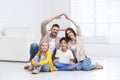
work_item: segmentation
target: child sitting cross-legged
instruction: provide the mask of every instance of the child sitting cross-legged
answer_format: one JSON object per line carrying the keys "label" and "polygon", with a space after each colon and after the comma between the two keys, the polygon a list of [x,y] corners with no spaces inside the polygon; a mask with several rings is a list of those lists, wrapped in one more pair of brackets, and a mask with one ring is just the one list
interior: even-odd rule
{"label": "child sitting cross-legged", "polygon": [[49,46],[48,42],[43,41],[40,45],[40,50],[39,48],[40,52],[39,50],[35,57],[31,60],[31,66],[29,66],[26,68],[24,68],[30,71],[32,71],[32,74],[38,74],[40,72],[50,72],[56,70],[56,69],[53,64],[52,61],[52,56],[50,52],[48,50]]}
{"label": "child sitting cross-legged", "polygon": [[57,50],[55,56],[55,58],[53,62],[54,66],[56,67],[58,71],[71,71],[75,70],[75,66],[74,59],[72,51],[68,49],[68,42],[67,38],[64,37],[60,39],[60,49]]}

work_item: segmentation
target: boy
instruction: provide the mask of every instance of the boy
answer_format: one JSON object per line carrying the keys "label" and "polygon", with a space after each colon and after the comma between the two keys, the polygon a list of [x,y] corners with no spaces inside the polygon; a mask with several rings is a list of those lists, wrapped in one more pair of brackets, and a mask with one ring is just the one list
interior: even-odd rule
{"label": "boy", "polygon": [[55,57],[54,62],[53,62],[55,67],[56,67],[58,71],[71,71],[75,69],[74,58],[71,50],[68,49],[68,42],[67,38],[64,37],[60,39],[60,49],[57,50],[56,53]]}

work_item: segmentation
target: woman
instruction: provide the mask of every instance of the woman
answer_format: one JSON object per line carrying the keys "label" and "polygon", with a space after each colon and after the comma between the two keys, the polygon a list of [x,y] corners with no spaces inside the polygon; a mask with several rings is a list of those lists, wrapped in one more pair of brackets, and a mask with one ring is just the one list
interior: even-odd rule
{"label": "woman", "polygon": [[69,49],[71,49],[75,58],[76,62],[76,70],[88,70],[86,71],[96,69],[102,69],[103,68],[100,64],[96,63],[97,64],[93,65],[92,66],[90,58],[87,58],[84,47],[82,38],[80,28],[78,24],[77,24],[65,14],[65,18],[71,22],[73,23],[76,28],[77,32],[77,35],[75,32],[72,28],[67,28],[65,31],[65,35],[68,39],[69,40],[68,45],[69,43]]}

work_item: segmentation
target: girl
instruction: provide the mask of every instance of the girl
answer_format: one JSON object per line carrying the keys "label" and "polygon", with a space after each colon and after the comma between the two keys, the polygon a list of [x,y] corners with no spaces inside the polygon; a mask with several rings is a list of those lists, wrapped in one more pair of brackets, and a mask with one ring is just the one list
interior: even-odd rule
{"label": "girl", "polygon": [[32,59],[31,64],[33,66],[29,66],[26,68],[24,68],[30,71],[32,71],[33,74],[38,74],[40,72],[45,72],[54,71],[55,69],[52,62],[52,58],[51,54],[48,50],[49,47],[48,42],[43,41],[40,45],[40,50],[39,48],[40,52],[39,50],[38,52],[34,58]]}
{"label": "girl", "polygon": [[67,38],[64,37],[60,39],[60,49],[57,50],[56,53],[54,61],[54,65],[57,69],[59,71],[71,71],[75,69],[74,58],[71,50],[68,49],[68,42]]}
{"label": "girl", "polygon": [[65,14],[65,18],[68,20],[73,23],[76,28],[77,32],[77,35],[75,32],[72,28],[67,28],[65,31],[65,35],[69,41],[68,43],[70,51],[71,49],[73,53],[77,63],[76,64],[76,70],[88,70],[86,71],[96,69],[102,69],[103,68],[100,64],[96,63],[97,64],[93,65],[92,66],[90,58],[87,58],[86,56],[84,47],[83,42],[81,35],[80,27],[72,20]]}

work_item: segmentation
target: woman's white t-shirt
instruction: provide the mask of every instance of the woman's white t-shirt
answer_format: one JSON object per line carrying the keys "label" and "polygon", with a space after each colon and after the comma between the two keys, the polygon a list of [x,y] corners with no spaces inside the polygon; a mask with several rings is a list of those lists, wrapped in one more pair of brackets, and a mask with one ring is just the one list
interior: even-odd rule
{"label": "woman's white t-shirt", "polygon": [[71,50],[75,53],[76,53],[77,47],[76,43],[75,45],[70,45]]}

